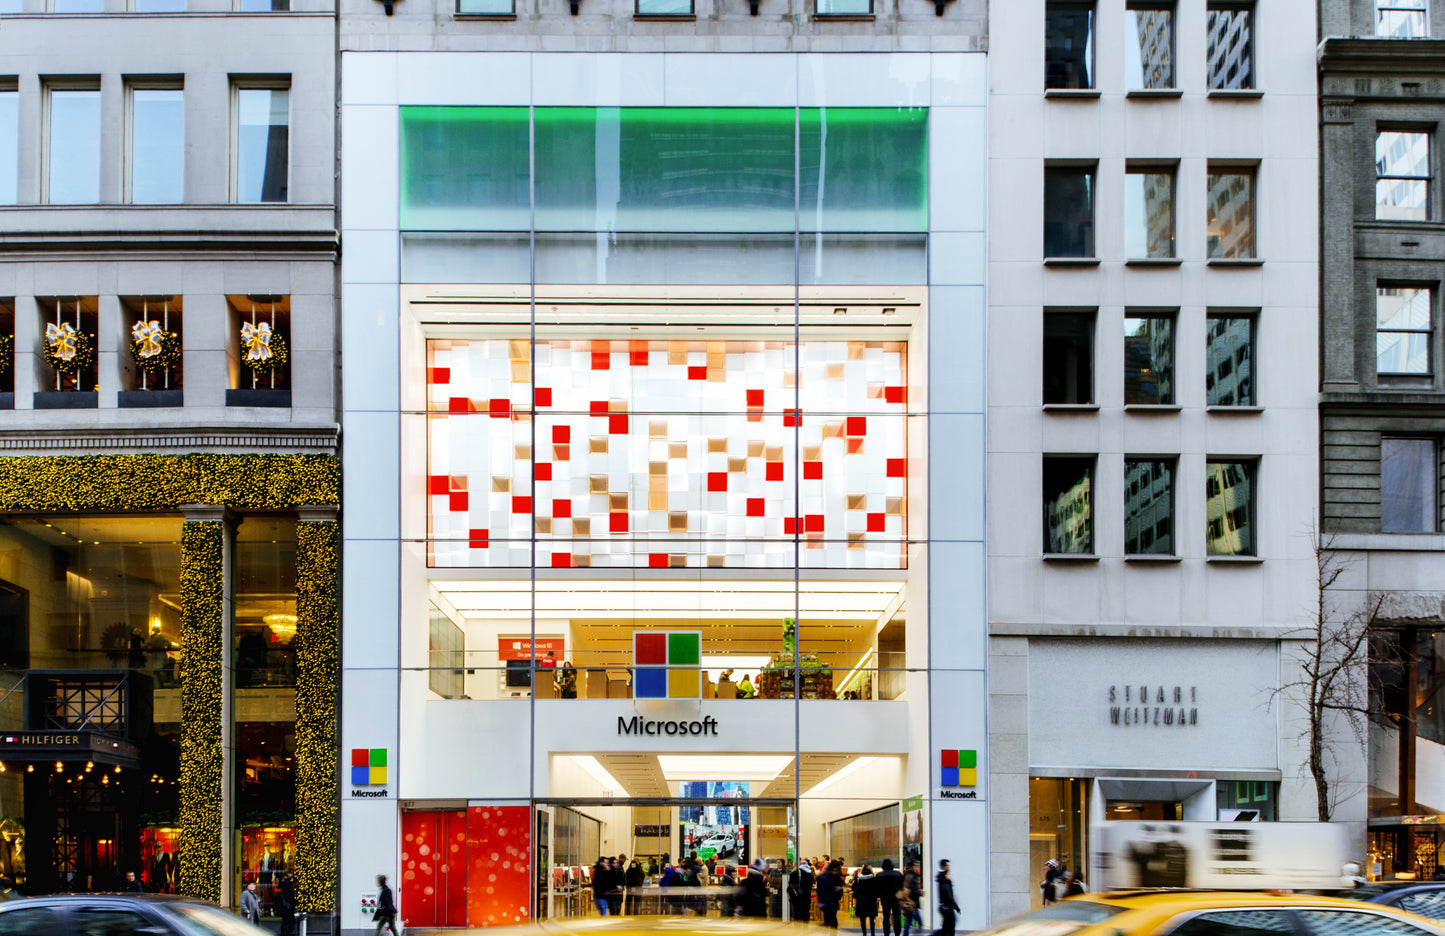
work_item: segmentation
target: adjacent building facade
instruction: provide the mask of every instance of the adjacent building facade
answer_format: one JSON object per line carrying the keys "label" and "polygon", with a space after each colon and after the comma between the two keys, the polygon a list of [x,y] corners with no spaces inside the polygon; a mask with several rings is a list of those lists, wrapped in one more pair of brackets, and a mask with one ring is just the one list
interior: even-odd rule
{"label": "adjacent building facade", "polygon": [[1439,235],[1438,122],[1445,109],[1445,49],[1442,10],[1425,4],[1335,2],[1322,4],[1320,66],[1322,254],[1321,355],[1322,524],[1341,572],[1331,599],[1339,614],[1360,613],[1359,625],[1371,627],[1368,810],[1368,871],[1372,877],[1433,876],[1439,867],[1440,815],[1445,806],[1445,749],[1439,719],[1442,549],[1439,494],[1442,417],[1440,321],[1440,278],[1445,247]]}
{"label": "adjacent building facade", "polygon": [[344,688],[341,889],[343,931],[361,932],[376,873],[395,874],[407,926],[477,926],[596,914],[591,867],[602,853],[645,862],[691,855],[758,867],[769,888],[761,912],[796,919],[779,882],[801,856],[954,862],[966,928],[988,921],[983,556],[984,11],[980,3],[797,4],[773,2],[469,4],[401,1],[392,10],[359,1],[342,9],[342,94],[345,497]]}
{"label": "adjacent building facade", "polygon": [[10,0],[0,10],[0,374],[0,631],[0,873],[26,892],[117,889],[124,871],[135,871],[148,890],[198,895],[233,906],[243,886],[256,882],[269,917],[283,872],[295,872],[302,909],[325,914],[335,891],[338,427],[333,6],[308,0]]}
{"label": "adjacent building facade", "polygon": [[[1049,858],[1094,879],[1089,824],[1106,819],[1313,819],[1317,808],[1299,741],[1304,718],[1294,683],[1316,583],[1310,521],[1317,499],[1315,10],[1312,2],[1146,4],[1029,1],[990,6],[988,453],[990,908],[996,919],[1039,903],[1038,883]],[[1342,745],[1337,819],[1363,820],[1364,752]]]}

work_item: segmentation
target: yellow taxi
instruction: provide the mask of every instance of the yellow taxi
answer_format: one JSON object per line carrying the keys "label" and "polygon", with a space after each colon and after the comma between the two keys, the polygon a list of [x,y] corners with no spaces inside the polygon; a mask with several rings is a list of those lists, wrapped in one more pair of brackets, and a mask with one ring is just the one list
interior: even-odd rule
{"label": "yellow taxi", "polygon": [[1392,907],[1332,897],[1256,892],[1156,891],[1137,890],[1086,894],[1047,906],[1033,913],[999,923],[973,936],[1445,936],[1445,930],[1434,922]]}

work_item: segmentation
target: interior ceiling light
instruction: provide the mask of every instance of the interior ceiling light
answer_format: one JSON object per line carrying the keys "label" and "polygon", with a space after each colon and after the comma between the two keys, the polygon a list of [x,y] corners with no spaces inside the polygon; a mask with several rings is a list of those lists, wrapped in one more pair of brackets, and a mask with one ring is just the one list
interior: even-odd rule
{"label": "interior ceiling light", "polygon": [[297,615],[277,612],[264,615],[262,620],[278,638],[286,639],[294,636],[297,630]]}
{"label": "interior ceiling light", "polygon": [[626,791],[622,785],[591,755],[571,755],[571,759],[601,785],[606,793],[616,795],[624,795]]}
{"label": "interior ceiling light", "polygon": [[657,759],[666,780],[769,781],[774,779],[793,762],[793,755],[659,755]]}
{"label": "interior ceiling light", "polygon": [[808,791],[808,795],[816,794],[821,791],[848,776],[876,763],[880,758],[869,756],[861,756],[841,768],[818,783]]}

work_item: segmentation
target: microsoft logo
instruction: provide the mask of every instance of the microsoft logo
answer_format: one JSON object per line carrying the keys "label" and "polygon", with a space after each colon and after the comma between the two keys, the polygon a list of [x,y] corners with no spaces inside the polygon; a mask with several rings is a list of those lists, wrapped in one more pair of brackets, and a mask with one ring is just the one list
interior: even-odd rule
{"label": "microsoft logo", "polygon": [[376,785],[385,786],[388,782],[387,759],[387,749],[382,748],[374,749],[358,748],[351,751],[351,785]]}
{"label": "microsoft logo", "polygon": [[700,631],[636,631],[634,637],[633,696],[637,699],[697,699],[701,698]]}
{"label": "microsoft logo", "polygon": [[941,754],[941,786],[977,786],[977,750],[943,750]]}

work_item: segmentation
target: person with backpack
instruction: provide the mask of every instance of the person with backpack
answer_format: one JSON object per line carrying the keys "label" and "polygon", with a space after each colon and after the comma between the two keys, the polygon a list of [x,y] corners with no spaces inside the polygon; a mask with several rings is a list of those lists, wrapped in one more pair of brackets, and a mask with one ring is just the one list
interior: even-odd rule
{"label": "person with backpack", "polygon": [[921,879],[917,863],[910,860],[903,878],[903,886],[899,898],[899,906],[902,923],[902,936],[907,936],[914,925],[922,929],[922,921],[919,909],[922,894]]}
{"label": "person with backpack", "polygon": [[883,923],[883,936],[888,936],[892,933],[901,934],[900,907],[898,896],[903,888],[903,875],[896,870],[891,859],[885,858],[882,863],[882,869],[875,877],[875,889],[878,896]]}
{"label": "person with backpack", "polygon": [[954,936],[955,932],[957,914],[961,908],[957,903],[949,870],[950,864],[948,860],[944,859],[939,862],[939,871],[936,878],[937,890],[937,897],[942,925],[934,936]]}
{"label": "person with backpack", "polygon": [[865,862],[859,869],[852,884],[852,894],[855,911],[863,936],[876,936],[876,921],[879,905],[875,876],[869,864]]}
{"label": "person with backpack", "polygon": [[811,863],[804,857],[789,875],[787,889],[789,919],[796,922],[809,922],[811,911],[811,897],[814,887],[814,876]]}

